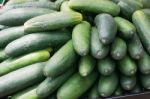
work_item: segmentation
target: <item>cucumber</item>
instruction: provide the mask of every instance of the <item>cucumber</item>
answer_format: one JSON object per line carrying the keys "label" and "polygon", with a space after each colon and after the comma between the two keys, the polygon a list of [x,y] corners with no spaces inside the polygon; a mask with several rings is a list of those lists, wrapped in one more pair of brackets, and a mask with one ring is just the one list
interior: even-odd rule
{"label": "cucumber", "polygon": [[136,29],[134,25],[129,21],[123,18],[119,17],[116,17],[114,18],[116,23],[117,23],[118,28],[119,32],[120,30],[119,35],[125,39],[129,39],[130,38],[136,33]]}
{"label": "cucumber", "polygon": [[91,89],[89,93],[88,94],[88,99],[99,99],[100,95],[99,97],[98,86],[98,84],[96,83]]}
{"label": "cucumber", "polygon": [[92,56],[89,55],[81,57],[80,61],[79,62],[79,71],[80,75],[84,77],[84,76],[88,76],[93,70],[96,64],[96,62],[94,58]]}
{"label": "cucumber", "polygon": [[143,12],[149,17],[150,17],[150,8],[145,8],[147,9],[142,9]]}
{"label": "cucumber", "polygon": [[57,8],[57,9],[61,9],[60,8],[63,3],[63,2],[68,1],[70,0],[56,0],[55,3],[55,4]]}
{"label": "cucumber", "polygon": [[131,93],[136,94],[142,92],[143,89],[142,88],[138,82],[135,87],[130,91]]}
{"label": "cucumber", "polygon": [[63,2],[60,8],[60,11],[75,11],[69,7],[68,1],[64,1],[66,2]]}
{"label": "cucumber", "polygon": [[115,96],[119,96],[123,95],[124,90],[123,90],[121,86],[119,85],[118,87],[113,94]]}
{"label": "cucumber", "polygon": [[124,90],[132,90],[136,85],[136,75],[131,76],[127,76],[121,75],[120,79],[121,77],[120,81],[121,85]]}
{"label": "cucumber", "polygon": [[36,17],[31,19],[26,22],[25,21],[24,27],[26,32],[38,32],[50,30],[54,30],[63,28],[69,26],[77,24],[81,22],[82,20],[82,15],[80,13],[76,12],[73,12],[64,11],[60,12],[56,12],[52,13],[39,16]]}
{"label": "cucumber", "polygon": [[56,12],[56,11],[44,8],[16,8],[18,9],[13,9],[6,12],[0,15],[0,24],[8,26],[17,26],[22,25],[28,20],[34,17],[45,14],[50,13]]}
{"label": "cucumber", "polygon": [[113,59],[118,60],[120,60],[124,58],[127,52],[127,46],[126,42],[122,39],[118,37],[117,36],[111,46],[111,52],[110,52]]}
{"label": "cucumber", "polygon": [[120,65],[118,67],[121,73],[127,76],[131,76],[135,74],[137,71],[137,66],[134,60],[132,59],[127,55],[123,58],[123,59],[118,61],[118,65]]}
{"label": "cucumber", "polygon": [[37,85],[35,85],[31,87],[24,90],[13,95],[12,95],[11,99],[41,99],[37,96],[36,91]]}
{"label": "cucumber", "polygon": [[31,34],[26,35],[16,40],[15,40],[7,45],[5,49],[6,54],[9,54],[7,55],[14,57],[12,56],[17,56],[21,55],[35,51],[43,49],[50,47],[53,47],[65,44],[71,37],[70,33],[69,33],[66,31],[58,31],[60,30],[56,31],[42,32]]}
{"label": "cucumber", "polygon": [[141,74],[140,76],[140,80],[142,85],[145,89],[150,89],[150,74],[144,75]]}
{"label": "cucumber", "polygon": [[77,55],[75,52],[75,49],[74,51],[72,40],[69,41],[56,52],[49,60],[46,65],[44,69],[44,72],[45,76],[54,77],[61,75],[61,74],[73,66],[72,64],[76,61],[78,56]]}
{"label": "cucumber", "polygon": [[115,61],[108,57],[105,58],[100,60],[98,60],[98,69],[101,74],[101,75],[108,76],[112,74],[115,70],[116,65],[115,62]]}
{"label": "cucumber", "polygon": [[70,8],[77,10],[81,10],[85,11],[99,14],[100,13],[106,13],[110,14],[114,16],[117,16],[119,14],[120,10],[119,6],[112,2],[113,1],[105,0],[93,0],[95,1],[91,0],[70,0],[69,3]]}
{"label": "cucumber", "polygon": [[0,32],[0,48],[3,48],[8,44],[14,40],[23,36],[24,36],[24,27],[22,26],[18,26],[20,27],[12,27],[5,29],[1,31]]}
{"label": "cucumber", "polygon": [[45,62],[41,62],[43,63],[38,63],[31,65],[28,66],[15,71],[5,75],[1,77],[0,78],[0,97],[7,96],[11,94],[21,90],[28,87],[33,85],[41,81],[45,78],[42,71],[45,64]]}
{"label": "cucumber", "polygon": [[129,40],[127,43],[129,55],[134,59],[137,59],[138,60],[142,58],[144,54],[144,49],[142,44],[137,34],[133,34],[135,35],[130,39]]}
{"label": "cucumber", "polygon": [[13,59],[12,60],[12,61],[7,62],[4,64],[0,64],[0,76],[1,76],[8,73],[24,67],[28,65],[35,64],[33,63],[41,62],[45,61],[49,59],[50,55],[49,51],[45,50],[41,50],[41,51],[34,52],[20,57]]}
{"label": "cucumber", "polygon": [[119,1],[122,1],[120,0],[112,0],[113,2],[117,4]]}
{"label": "cucumber", "polygon": [[49,78],[47,77],[37,88],[36,92],[38,97],[41,97],[39,98],[43,99],[50,95],[60,87],[73,73],[75,70],[75,68],[72,68],[68,70],[68,71],[61,75],[55,78]]}
{"label": "cucumber", "polygon": [[10,57],[7,55],[6,54],[4,51],[4,49],[0,49],[0,62],[1,62],[7,59],[8,58]]}
{"label": "cucumber", "polygon": [[149,54],[150,52],[150,38],[149,40],[150,36],[150,31],[149,30],[150,26],[149,19],[147,15],[145,15],[143,11],[137,10],[139,11],[136,11],[133,15],[132,20],[133,18],[133,23],[134,23],[137,29],[139,37],[140,37],[140,41],[141,40],[143,45],[148,52]]}
{"label": "cucumber", "polygon": [[102,44],[99,39],[99,38],[98,34],[99,36],[98,31],[96,27],[92,27],[91,30],[91,53],[94,58],[99,59],[105,58],[108,54],[109,52],[109,46],[107,45]]}
{"label": "cucumber", "polygon": [[143,4],[143,8],[150,8],[149,0],[141,0],[142,4]]}
{"label": "cucumber", "polygon": [[113,75],[107,76],[101,76],[99,80],[98,88],[99,94],[103,97],[107,97],[112,95],[117,88],[118,82],[118,77],[116,73],[111,74]]}
{"label": "cucumber", "polygon": [[91,28],[89,23],[85,21],[83,21],[83,22],[75,26],[73,30],[72,37],[73,45],[75,50],[80,56],[84,56],[88,54],[89,53],[90,45],[90,34],[91,36],[90,31]]}
{"label": "cucumber", "polygon": [[89,89],[96,80],[98,76],[97,72],[93,71],[92,73],[85,77],[83,77],[78,73],[76,73],[61,86],[59,90],[58,88],[57,97],[59,99],[77,99],[84,93]]}
{"label": "cucumber", "polygon": [[0,25],[0,31],[5,29],[9,28],[9,26]]}
{"label": "cucumber", "polygon": [[5,6],[9,5],[20,4],[30,2],[35,2],[40,0],[9,0],[6,4]]}
{"label": "cucumber", "polygon": [[139,70],[142,74],[150,74],[150,57],[148,53],[146,52],[144,52],[144,56],[140,59],[137,61],[138,66]]}
{"label": "cucumber", "polygon": [[[99,38],[102,43],[106,45],[112,43],[115,38],[117,31],[117,25],[114,19],[111,15],[107,14],[103,13],[105,14],[99,14],[95,17],[94,21],[98,30],[99,34]],[[103,0],[99,0],[101,1]]]}

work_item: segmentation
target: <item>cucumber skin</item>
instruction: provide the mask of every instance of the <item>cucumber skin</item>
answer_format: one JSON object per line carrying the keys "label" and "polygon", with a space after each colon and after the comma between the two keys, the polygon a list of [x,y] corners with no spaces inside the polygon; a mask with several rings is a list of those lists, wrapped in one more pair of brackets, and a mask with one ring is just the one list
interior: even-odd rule
{"label": "cucumber skin", "polygon": [[76,11],[74,10],[69,7],[68,1],[64,1],[66,2],[63,2],[60,8],[60,11]]}
{"label": "cucumber skin", "polygon": [[4,52],[4,49],[0,49],[0,62],[1,62],[9,58],[9,56],[5,54],[7,53]]}
{"label": "cucumber skin", "polygon": [[21,90],[28,87],[33,85],[41,81],[45,78],[43,74],[42,70],[45,64],[46,63],[38,63],[36,64],[30,65],[21,69],[15,71],[5,75],[1,77],[0,78],[0,97],[7,96],[11,94]]}
{"label": "cucumber skin", "polygon": [[43,71],[44,71],[44,75],[50,77],[55,77],[60,75],[68,69],[72,67],[74,65],[71,65],[75,62],[76,62],[78,55],[76,54],[74,49],[73,46],[72,40],[69,41],[63,46],[50,58],[45,67]]}
{"label": "cucumber skin", "polygon": [[88,99],[98,99],[100,97],[98,91],[98,84],[95,84],[90,91],[88,95]]}
{"label": "cucumber skin", "polygon": [[8,1],[5,6],[7,5],[20,4],[28,2],[35,2],[39,0],[10,0],[12,1]]}
{"label": "cucumber skin", "polygon": [[142,85],[145,89],[150,89],[150,74],[144,75],[141,74],[140,76],[140,80]]}
{"label": "cucumber skin", "polygon": [[124,91],[121,87],[120,84],[113,94],[115,96],[119,96],[123,95]]}
{"label": "cucumber skin", "polygon": [[50,55],[50,53],[46,50],[42,50],[40,51],[34,52],[20,57],[16,58],[9,62],[7,62],[4,64],[0,64],[0,76],[4,75],[8,73],[24,67],[35,63],[40,62],[47,61],[49,59]]}
{"label": "cucumber skin", "polygon": [[68,32],[64,31],[50,31],[52,32],[47,32],[35,33],[26,35],[20,38],[15,40],[7,45],[5,49],[6,54],[13,57],[18,56],[29,53],[35,51],[44,49],[50,47],[54,47],[56,46],[65,44],[71,37],[71,36]]}
{"label": "cucumber skin", "polygon": [[92,27],[91,32],[91,53],[94,58],[98,59],[102,59],[106,57],[108,55],[109,51],[109,46],[105,45],[100,42],[99,38],[98,34],[99,36],[98,31],[96,27]]}
{"label": "cucumber skin", "polygon": [[63,11],[61,12],[56,12],[52,13],[39,16],[33,18],[24,23],[25,32],[39,32],[51,30],[55,30],[63,28],[69,26],[77,24],[81,22],[82,20],[82,15],[80,13],[76,12],[71,12]]}
{"label": "cucumber skin", "polygon": [[72,36],[73,45],[75,50],[80,56],[84,56],[88,54],[89,53],[90,45],[90,34],[91,36],[90,31],[91,27],[89,23],[85,21],[82,22],[74,27],[73,31]]}

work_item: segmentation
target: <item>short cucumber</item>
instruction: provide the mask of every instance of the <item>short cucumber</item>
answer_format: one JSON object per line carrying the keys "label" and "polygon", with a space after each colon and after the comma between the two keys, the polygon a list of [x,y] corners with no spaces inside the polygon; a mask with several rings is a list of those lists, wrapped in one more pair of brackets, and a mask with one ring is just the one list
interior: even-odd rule
{"label": "short cucumber", "polygon": [[60,12],[56,12],[52,13],[39,16],[35,17],[31,19],[26,22],[25,21],[24,27],[26,32],[38,32],[50,30],[54,30],[63,28],[69,26],[77,24],[81,22],[82,20],[82,15],[80,13],[76,12],[73,12],[64,11]]}
{"label": "short cucumber", "polygon": [[125,57],[125,56],[127,52],[127,46],[126,42],[122,39],[118,37],[117,36],[111,46],[111,52],[110,52],[113,59],[118,60],[119,60]]}
{"label": "short cucumber", "polygon": [[41,97],[39,98],[43,99],[50,95],[60,87],[74,72],[75,70],[75,68],[72,68],[70,69],[63,74],[55,78],[51,78],[47,77],[37,88],[36,92],[38,97]]}
{"label": "short cucumber", "polygon": [[120,30],[119,35],[125,39],[128,39],[132,37],[134,33],[135,34],[136,33],[136,29],[134,25],[129,21],[128,20],[121,17],[116,17],[114,18],[116,23],[117,23],[118,28],[119,32]]}
{"label": "short cucumber", "polygon": [[140,80],[142,85],[145,89],[150,89],[150,74],[144,75],[141,74],[140,76]]}
{"label": "short cucumber", "polygon": [[119,6],[111,1],[107,0],[93,0],[95,1],[91,0],[70,0],[69,2],[69,6],[73,9],[77,10],[81,10],[85,11],[99,14],[100,13],[107,13],[112,15],[115,16],[119,14],[120,10]]}
{"label": "short cucumber", "polygon": [[116,65],[115,61],[108,57],[106,57],[106,58],[98,60],[98,69],[101,74],[105,76],[111,75],[115,70]]}
{"label": "short cucumber", "polygon": [[79,72],[81,76],[88,76],[93,70],[96,64],[96,63],[95,59],[91,56],[89,55],[88,55],[81,57],[81,58],[79,62]]}
{"label": "short cucumber", "polygon": [[6,54],[4,51],[4,49],[0,49],[0,62],[1,62],[7,59],[8,58],[10,57],[7,55]]}
{"label": "short cucumber", "polygon": [[119,81],[117,74],[115,73],[111,74],[113,75],[107,76],[101,76],[99,80],[98,89],[99,93],[102,97],[106,97],[110,96],[114,93],[117,88],[117,86],[119,83],[118,79]]}
{"label": "short cucumber", "polygon": [[75,50],[80,56],[84,56],[88,54],[90,49],[90,34],[91,36],[90,31],[91,27],[89,23],[85,21],[82,22],[74,27],[73,31],[72,36],[73,45]]}
{"label": "short cucumber", "polygon": [[22,37],[13,41],[6,46],[5,51],[8,55],[14,57],[14,56],[18,56],[28,53],[39,50],[44,49],[49,47],[53,47],[62,45],[66,43],[71,37],[70,33],[67,32],[69,31],[63,31],[59,30],[57,31],[41,32],[39,33],[29,34]]}
{"label": "short cucumber", "polygon": [[91,32],[91,53],[94,58],[99,59],[105,58],[108,54],[109,52],[109,46],[107,45],[102,44],[99,39],[99,35],[98,31],[96,27],[92,27]]}
{"label": "short cucumber", "polygon": [[98,84],[96,83],[91,89],[89,93],[88,94],[88,99],[99,99],[100,95],[99,97],[98,86]]}
{"label": "short cucumber", "polygon": [[113,94],[115,96],[119,96],[123,95],[124,91],[120,85],[118,87]]}
{"label": "short cucumber", "polygon": [[24,36],[24,27],[22,26],[18,26],[20,27],[12,27],[5,29],[1,31],[0,32],[0,48],[2,48],[6,46],[8,44],[14,40],[23,36]]}
{"label": "short cucumber", "polygon": [[45,50],[41,50],[41,51],[34,52],[20,57],[13,59],[12,60],[12,61],[7,62],[4,64],[0,64],[0,76],[1,76],[8,73],[24,67],[35,63],[40,62],[47,61],[49,59],[50,55],[49,51]]}
{"label": "short cucumber", "polygon": [[59,90],[58,88],[57,97],[59,99],[77,99],[89,89],[96,80],[98,76],[98,73],[94,71],[92,73],[85,77],[83,77],[78,73],[76,73],[61,86]]}
{"label": "short cucumber", "polygon": [[45,62],[41,62],[43,63],[39,63],[33,64],[28,66],[17,70],[5,75],[1,77],[0,78],[0,97],[7,96],[9,96],[11,94],[21,90],[28,87],[40,82],[41,81],[45,78],[42,71],[45,64]]}
{"label": "short cucumber", "polygon": [[118,61],[118,65],[120,65],[118,67],[121,73],[127,76],[131,76],[135,74],[137,71],[137,66],[134,60],[132,59],[127,55],[123,58],[123,59]]}
{"label": "short cucumber", "polygon": [[61,75],[62,73],[66,71],[73,66],[75,65],[71,65],[76,61],[77,57],[77,54],[76,54],[74,49],[73,46],[72,40],[71,40],[69,41],[56,52],[49,60],[46,65],[44,69],[44,72],[45,76],[54,77]]}

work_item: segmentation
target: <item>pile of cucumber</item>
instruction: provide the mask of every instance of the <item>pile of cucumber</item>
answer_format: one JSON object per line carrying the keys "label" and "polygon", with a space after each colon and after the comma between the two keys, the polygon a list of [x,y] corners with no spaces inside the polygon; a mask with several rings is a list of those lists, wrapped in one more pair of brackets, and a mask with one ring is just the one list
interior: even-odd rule
{"label": "pile of cucumber", "polygon": [[8,98],[13,99],[86,99],[84,98],[91,99],[104,98],[144,92],[150,89],[150,0],[51,0],[9,0],[0,11],[0,99]]}

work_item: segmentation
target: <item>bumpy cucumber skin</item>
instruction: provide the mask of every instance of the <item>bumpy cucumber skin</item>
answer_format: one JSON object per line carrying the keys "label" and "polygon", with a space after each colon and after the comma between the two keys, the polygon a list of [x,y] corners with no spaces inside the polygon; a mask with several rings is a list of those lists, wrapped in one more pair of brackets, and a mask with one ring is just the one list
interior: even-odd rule
{"label": "bumpy cucumber skin", "polygon": [[144,75],[141,74],[140,76],[140,80],[142,85],[145,89],[150,89],[150,74]]}

